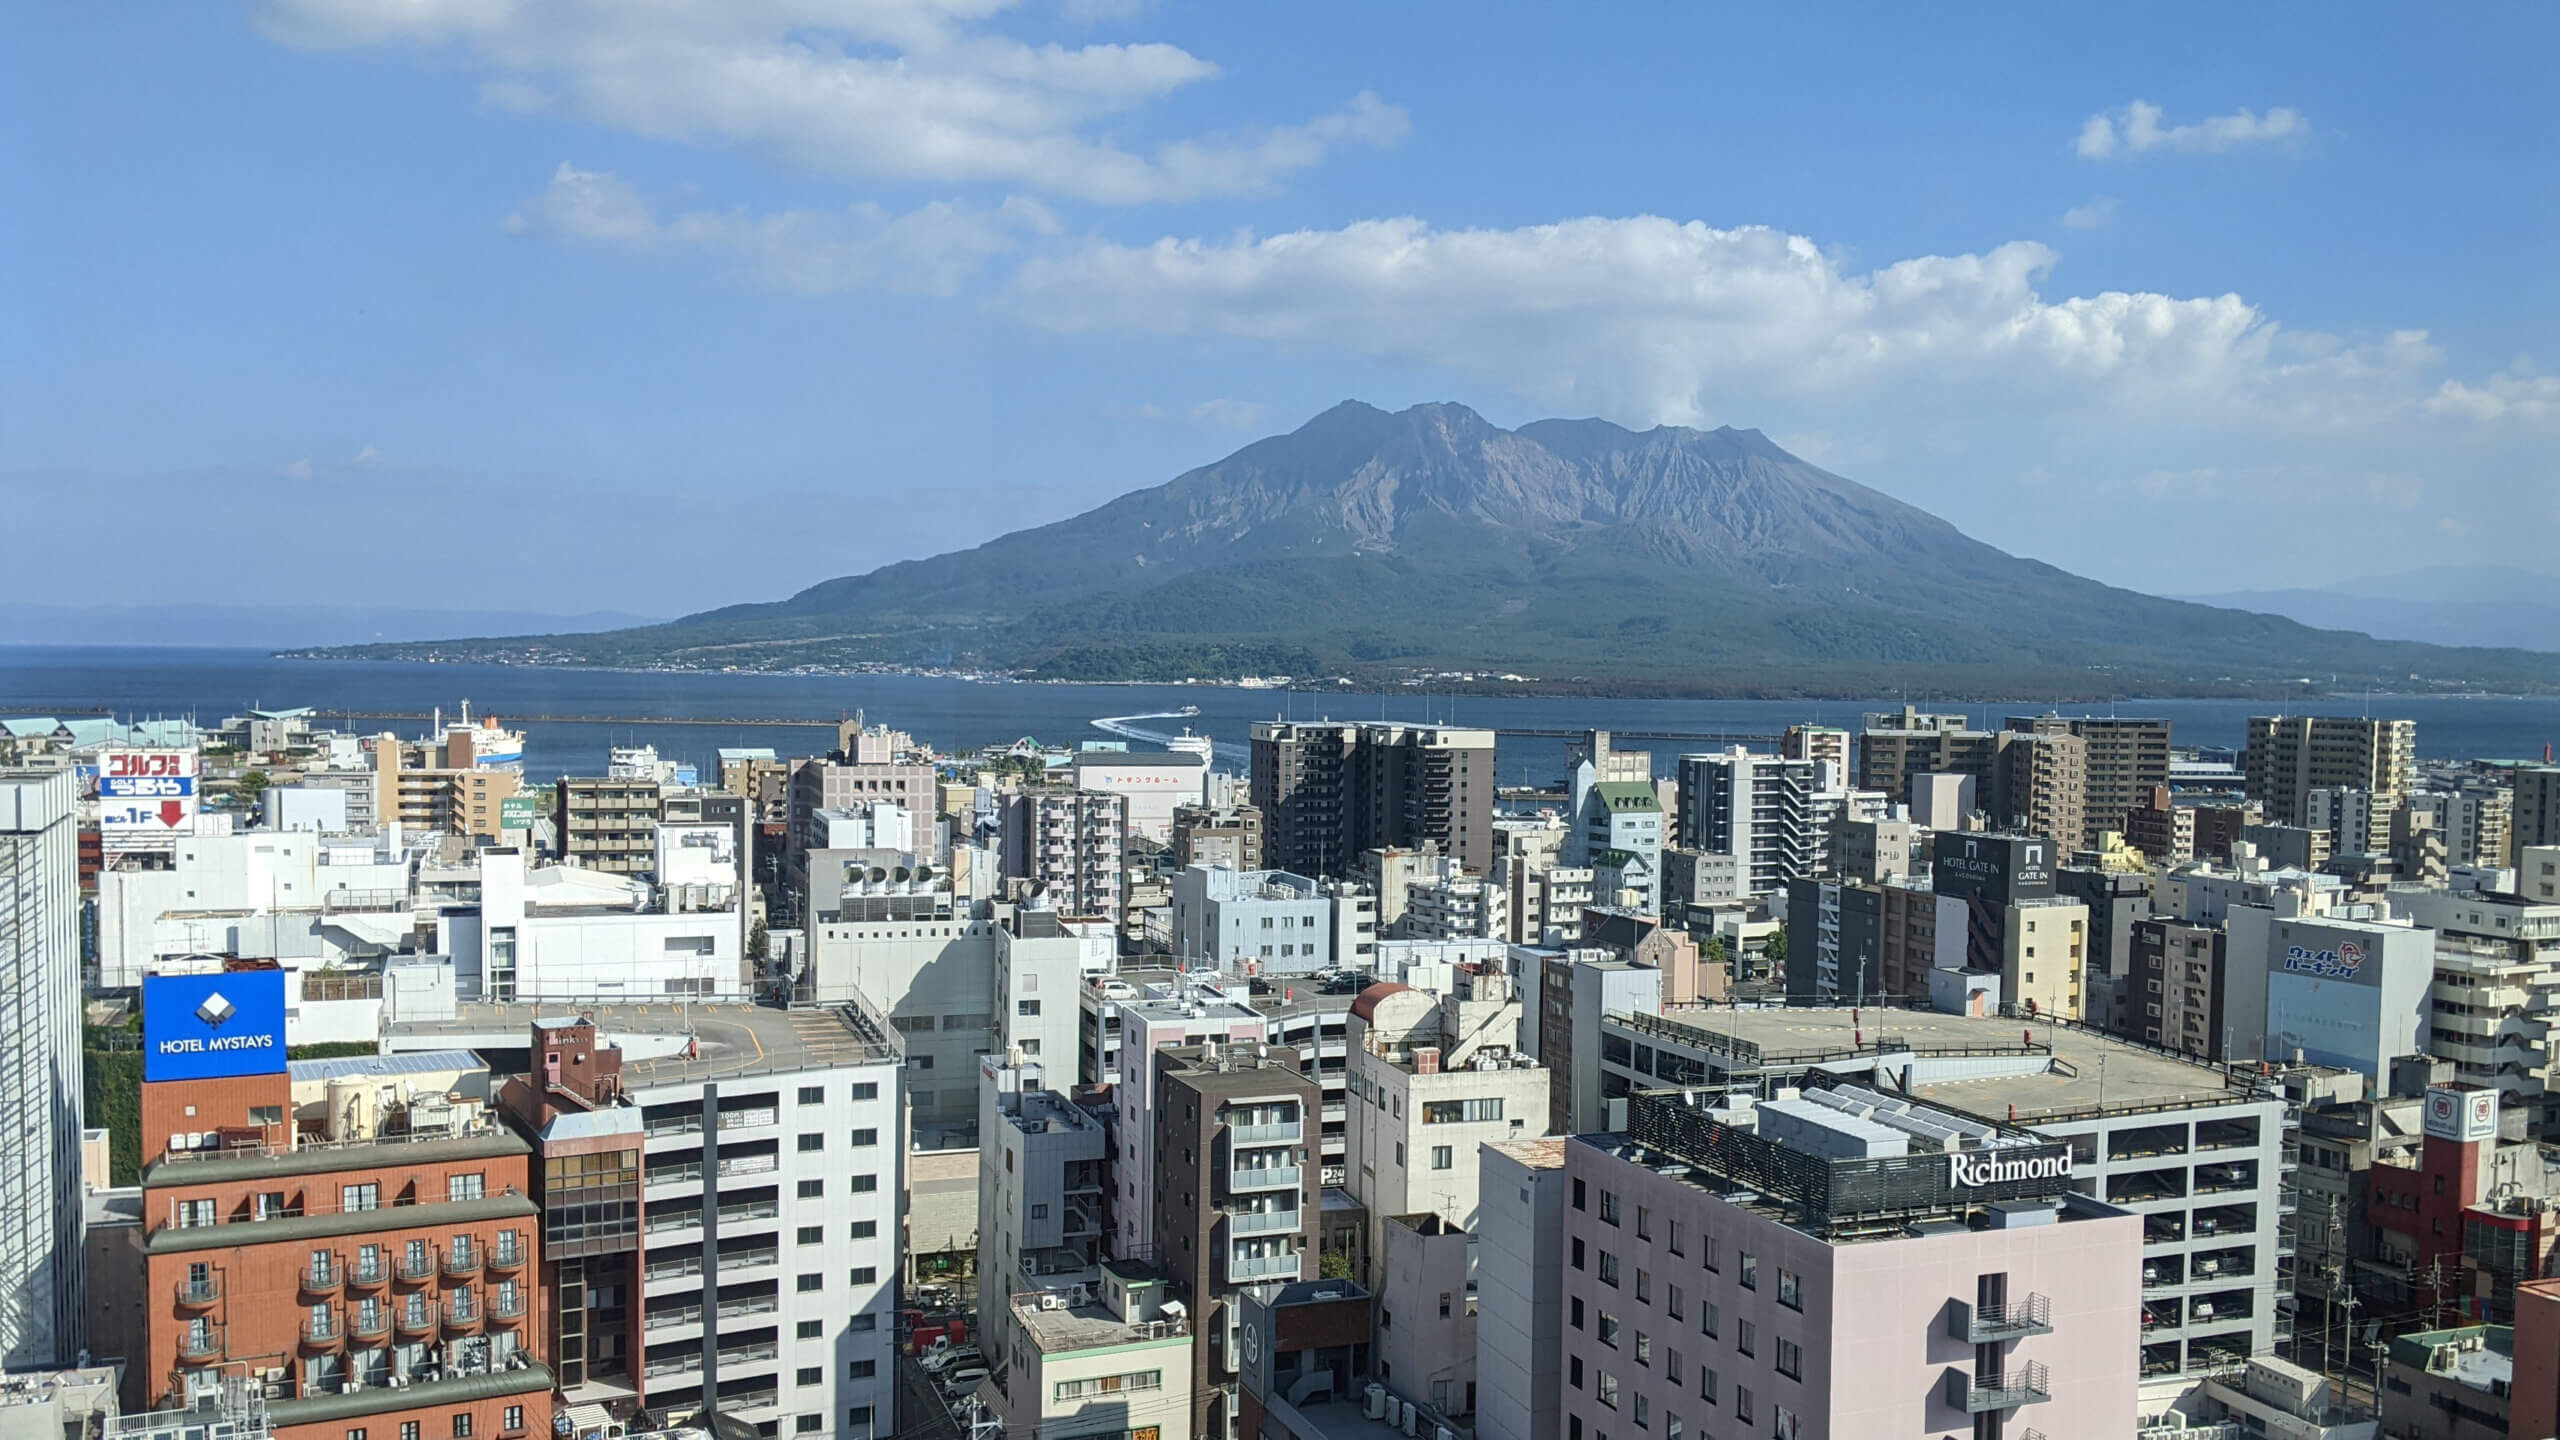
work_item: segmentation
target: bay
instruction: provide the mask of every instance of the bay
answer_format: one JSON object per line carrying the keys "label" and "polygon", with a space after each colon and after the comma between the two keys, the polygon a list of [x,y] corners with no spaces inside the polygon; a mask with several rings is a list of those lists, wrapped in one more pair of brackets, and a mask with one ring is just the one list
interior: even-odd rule
{"label": "bay", "polygon": [[[124,718],[190,716],[207,725],[254,707],[459,713],[462,703],[514,725],[521,716],[566,715],[790,719],[830,724],[859,710],[951,753],[1027,737],[1056,745],[1123,737],[1142,749],[1186,727],[1217,742],[1221,767],[1242,771],[1250,725],[1271,718],[1408,721],[1543,730],[1667,731],[1746,739],[1804,722],[1856,729],[1863,713],[1897,707],[1902,697],[1830,701],[1501,698],[1446,694],[1277,691],[1203,686],[1037,684],[906,675],[764,675],[277,659],[261,651],[188,647],[0,646],[0,716],[105,708]],[[2286,708],[2298,713],[2416,719],[2422,757],[2538,759],[2560,738],[2560,698],[2374,697],[2318,700]],[[833,739],[822,725],[524,723],[529,776],[600,772],[608,747],[644,743],[711,776],[722,747],[769,747],[782,756],[822,753]],[[2063,711],[2169,718],[2177,745],[2237,748],[2248,716],[2278,711],[2270,701],[2163,700],[2123,702]],[[1501,736],[1496,753],[1501,784],[1554,783],[1562,774],[1565,739],[1554,736]],[[1965,713],[1984,728],[2046,706],[1933,703],[1914,697],[1926,709]],[[1715,741],[1636,741],[1666,774],[1680,751],[1715,748]],[[422,735],[423,722],[350,722],[346,728]],[[1163,714],[1196,705],[1197,717],[1133,719],[1107,731],[1096,720]]]}

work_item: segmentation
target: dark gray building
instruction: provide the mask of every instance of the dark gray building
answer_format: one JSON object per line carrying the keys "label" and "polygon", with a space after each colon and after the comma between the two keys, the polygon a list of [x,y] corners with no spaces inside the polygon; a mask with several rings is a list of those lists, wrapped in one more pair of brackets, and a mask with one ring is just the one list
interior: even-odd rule
{"label": "dark gray building", "polygon": [[1254,724],[1251,737],[1249,801],[1262,815],[1265,866],[1317,878],[1346,875],[1364,851],[1374,848],[1419,848],[1436,844],[1472,872],[1486,874],[1491,867],[1494,739],[1492,730],[1382,723],[1268,721]]}
{"label": "dark gray building", "polygon": [[1789,1000],[1855,1004],[1873,1003],[1886,993],[1883,966],[1885,896],[1882,887],[1834,878],[1820,879],[1799,878],[1789,882],[1787,913],[1789,942],[1785,980]]}
{"label": "dark gray building", "polygon": [[2091,866],[2065,866],[2056,873],[2056,893],[2087,906],[2089,930],[2083,989],[2086,998],[2084,1021],[2117,1034],[2139,1038],[2139,1030],[2124,1028],[2132,1022],[2126,1006],[2130,996],[2132,929],[2135,923],[2151,914],[2151,883],[2147,874],[2106,870]]}
{"label": "dark gray building", "polygon": [[1234,1379],[1244,1357],[1223,1353],[1237,1327],[1230,1323],[1241,1286],[1315,1278],[1318,1266],[1320,1092],[1295,1049],[1284,1047],[1209,1044],[1161,1049],[1155,1056],[1153,1223],[1154,1263],[1189,1304],[1194,1326],[1191,1435],[1232,1434],[1238,1401]]}

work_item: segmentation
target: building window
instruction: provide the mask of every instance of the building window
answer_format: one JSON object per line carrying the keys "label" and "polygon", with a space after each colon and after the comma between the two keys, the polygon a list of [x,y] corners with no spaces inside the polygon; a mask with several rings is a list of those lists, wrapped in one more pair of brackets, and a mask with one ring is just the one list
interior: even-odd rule
{"label": "building window", "polygon": [[1640,1393],[1633,1398],[1633,1415],[1635,1425],[1640,1429],[1650,1428],[1650,1406],[1648,1397]]}
{"label": "building window", "polygon": [[[871,1082],[862,1082],[851,1085],[851,1098],[856,1101],[869,1101],[878,1099],[878,1084]],[[867,1420],[867,1408],[865,1417]]]}
{"label": "building window", "polygon": [[1754,1420],[1754,1409],[1752,1393],[1748,1387],[1737,1385],[1734,1394],[1734,1414],[1738,1422],[1748,1424]]}
{"label": "building window", "polygon": [[373,1211],[380,1209],[380,1189],[378,1183],[367,1183],[341,1186],[341,1212]]}
{"label": "building window", "polygon": [[850,1187],[853,1193],[875,1193],[878,1188],[878,1178],[876,1174],[858,1174],[850,1177]]}
{"label": "building window", "polygon": [[1756,1327],[1752,1321],[1738,1319],[1736,1328],[1737,1338],[1736,1348],[1738,1353],[1746,1357],[1756,1356]]}
{"label": "building window", "polygon": [[1638,1205],[1636,1213],[1635,1233],[1639,1239],[1650,1239],[1652,1235],[1651,1214],[1649,1207]]}
{"label": "building window", "polygon": [[814,1293],[823,1291],[823,1278],[821,1274],[801,1274],[796,1277],[796,1289],[798,1293]]}
{"label": "building window", "polygon": [[797,1321],[796,1330],[796,1339],[823,1339],[823,1322],[816,1320]]}
{"label": "building window", "polygon": [[1776,1340],[1775,1367],[1779,1374],[1791,1379],[1801,1379],[1801,1348],[1790,1340],[1780,1338]]}
{"label": "building window", "polygon": [[802,1434],[817,1433],[823,1429],[824,1419],[822,1415],[802,1415],[795,1418],[795,1433]]}
{"label": "building window", "polygon": [[858,1240],[874,1238],[877,1233],[877,1222],[870,1220],[858,1220],[850,1223],[850,1238]]}
{"label": "building window", "polygon": [[1782,1267],[1777,1271],[1777,1299],[1779,1304],[1787,1308],[1801,1312],[1803,1308],[1801,1292],[1801,1278],[1797,1273]]}
{"label": "building window", "polygon": [[1757,1290],[1757,1256],[1750,1252],[1739,1252],[1738,1284],[1746,1290]]}
{"label": "building window", "polygon": [[[823,1086],[802,1086],[797,1089],[797,1104],[822,1104],[824,1100]],[[801,1417],[805,1420],[812,1417]]]}
{"label": "building window", "polygon": [[852,1379],[870,1379],[876,1375],[876,1361],[866,1360],[848,1361],[848,1376]]}
{"label": "building window", "polygon": [[1616,1348],[1621,1323],[1611,1312],[1601,1311],[1598,1318],[1597,1338],[1601,1344]]}
{"label": "building window", "polygon": [[850,1317],[847,1327],[848,1333],[874,1333],[877,1328],[877,1315],[865,1313]]}
{"label": "building window", "polygon": [[1579,1212],[1586,1209],[1586,1185],[1584,1179],[1576,1178],[1572,1180],[1571,1193],[1571,1207]]}
{"label": "building window", "polygon": [[1665,1371],[1666,1379],[1675,1386],[1682,1382],[1682,1353],[1675,1347],[1666,1347],[1665,1358]]}
{"label": "building window", "polygon": [[1583,1373],[1585,1364],[1580,1356],[1571,1356],[1568,1362],[1568,1381],[1573,1388],[1580,1389],[1584,1386]]}
{"label": "building window", "polygon": [[801,1226],[796,1228],[796,1243],[802,1245],[823,1244],[823,1226]]}
{"label": "building window", "polygon": [[1617,1377],[1605,1370],[1596,1370],[1594,1392],[1599,1404],[1615,1409],[1618,1403],[1619,1387]]}
{"label": "building window", "polygon": [[1702,1366],[1699,1370],[1699,1393],[1701,1400],[1710,1405],[1718,1404],[1719,1379],[1718,1372],[1710,1368]]}
{"label": "building window", "polygon": [[797,1148],[799,1153],[809,1153],[823,1151],[823,1135],[816,1133],[806,1133],[797,1136]]}
{"label": "building window", "polygon": [[[1669,1222],[1667,1243],[1669,1252],[1675,1256],[1686,1256],[1684,1222],[1674,1219]],[[1677,1423],[1676,1417],[1668,1417],[1674,1427]]]}
{"label": "building window", "polygon": [[1017,1002],[1017,1017],[1028,1018],[1039,1017],[1042,1013],[1042,1001],[1025,999]]}
{"label": "building window", "polygon": [[1642,1366],[1651,1367],[1652,1347],[1650,1335],[1640,1331],[1635,1333],[1633,1351],[1636,1362]]}
{"label": "building window", "polygon": [[1720,1311],[1718,1306],[1711,1302],[1702,1302],[1700,1307],[1701,1317],[1701,1334],[1709,1338],[1716,1338],[1720,1332]]}
{"label": "building window", "polygon": [[1577,1270],[1586,1269],[1585,1243],[1581,1238],[1576,1237],[1570,1240],[1570,1265]]}
{"label": "building window", "polygon": [[865,1405],[848,1407],[848,1424],[859,1426],[867,1426],[872,1420],[872,1406]]}
{"label": "building window", "polygon": [[850,1273],[850,1282],[857,1286],[877,1283],[877,1267],[871,1266],[853,1267]]}
{"label": "building window", "polygon": [[1620,1199],[1615,1193],[1604,1188],[1600,1194],[1599,1216],[1603,1223],[1614,1225],[1620,1224]]}
{"label": "building window", "polygon": [[1454,1165],[1453,1146],[1432,1146],[1431,1155],[1431,1169],[1441,1171],[1451,1170]]}
{"label": "building window", "polygon": [[796,1384],[802,1386],[811,1386],[823,1383],[823,1367],[798,1367],[795,1373]]}
{"label": "building window", "polygon": [[1649,1304],[1651,1300],[1650,1272],[1640,1266],[1635,1273],[1635,1295],[1639,1303]]}
{"label": "building window", "polygon": [[1572,1328],[1579,1330],[1585,1328],[1585,1301],[1579,1297],[1571,1297],[1569,1304],[1569,1322]]}
{"label": "building window", "polygon": [[466,1411],[454,1414],[451,1418],[451,1433],[455,1440],[467,1440],[473,1433],[473,1415]]}
{"label": "building window", "polygon": [[1617,1256],[1613,1252],[1601,1251],[1598,1256],[1598,1277],[1601,1283],[1614,1287],[1620,1285],[1620,1269]]}
{"label": "building window", "polygon": [[399,1426],[399,1440],[420,1440],[420,1422],[414,1421],[402,1421]]}
{"label": "building window", "polygon": [[876,1146],[878,1142],[878,1132],[876,1128],[862,1128],[851,1131],[849,1143],[855,1148],[864,1148]]}
{"label": "building window", "polygon": [[502,1415],[502,1428],[508,1433],[520,1433],[525,1429],[524,1412],[522,1405],[512,1405],[504,1408]]}
{"label": "building window", "polygon": [[824,1189],[823,1179],[805,1179],[797,1182],[797,1197],[803,1199],[822,1198]]}

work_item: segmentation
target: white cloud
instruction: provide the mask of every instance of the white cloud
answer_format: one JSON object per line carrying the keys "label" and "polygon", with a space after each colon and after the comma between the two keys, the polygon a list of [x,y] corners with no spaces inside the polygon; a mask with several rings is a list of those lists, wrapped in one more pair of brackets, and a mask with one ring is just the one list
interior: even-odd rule
{"label": "white cloud", "polygon": [[309,479],[313,473],[313,463],[307,456],[292,461],[279,468],[278,475],[283,478],[294,479]]}
{"label": "white cloud", "polygon": [[2183,125],[2162,126],[2162,108],[2137,98],[2119,111],[2094,114],[2085,121],[2075,146],[2079,158],[2101,160],[2144,153],[2156,149],[2181,152],[2223,152],[2240,146],[2295,139],[2310,132],[2309,122],[2296,110],[2276,106],[2261,115],[2246,108]]}
{"label": "white cloud", "polygon": [[1234,430],[1252,429],[1261,423],[1267,412],[1267,407],[1258,402],[1221,398],[1215,398],[1200,402],[1189,409],[1188,418],[1195,424]]}
{"label": "white cloud", "polygon": [[1168,44],[1028,45],[987,28],[1007,0],[543,0],[267,0],[260,16],[270,35],[308,49],[403,46],[459,50],[493,74],[491,103],[559,102],[598,123],[653,138],[750,144],[818,173],[892,180],[1009,185],[1105,203],[1128,204],[1258,190],[1316,163],[1338,143],[1395,144],[1407,132],[1405,112],[1364,91],[1339,109],[1298,124],[1135,147],[1119,138],[1138,108],[1219,74],[1216,64]]}
{"label": "white cloud", "polygon": [[2445,379],[2426,403],[2431,414],[2481,421],[2508,419],[2541,419],[2560,413],[2560,377],[2541,372],[2529,356],[2520,356],[2505,370],[2489,377],[2478,388],[2454,379]]}
{"label": "white cloud", "polygon": [[858,291],[950,295],[988,259],[1012,249],[1023,232],[1055,232],[1057,220],[1036,201],[1011,197],[990,210],[939,201],[900,215],[863,203],[835,212],[788,211],[756,216],[737,211],[691,210],[662,220],[642,193],[615,175],[561,164],[543,193],[507,219],[511,232],[544,231],[576,240],[639,252],[707,255],[733,261],[748,280],[764,288],[811,295]]}
{"label": "white cloud", "polygon": [[357,466],[369,468],[380,464],[383,458],[382,452],[375,446],[369,444],[362,447],[353,457],[352,463]]}
{"label": "white cloud", "polygon": [[2088,230],[2103,228],[2113,221],[2117,203],[2113,197],[2099,196],[2082,205],[2069,208],[2060,219],[2065,229]]}
{"label": "white cloud", "polygon": [[[1023,264],[997,304],[1048,330],[1223,338],[1306,351],[1338,350],[1459,380],[1457,396],[1509,395],[1533,413],[1601,416],[1632,425],[1729,423],[1804,438],[1826,457],[2008,547],[2119,577],[2137,565],[2121,536],[2161,525],[2164,509],[2220,484],[2310,507],[2350,538],[2355,506],[2483,496],[2504,485],[2531,511],[2553,510],[2560,483],[2550,436],[2479,420],[2560,420],[2560,382],[2522,365],[2477,386],[2443,381],[2443,355],[2420,330],[2356,339],[2286,328],[2238,295],[2043,294],[2058,256],[2028,241],[1855,271],[1809,238],[1760,227],[1726,229],[1646,216],[1578,219],[1511,230],[1442,230],[1410,217],[1274,235],[1122,245],[1091,240]],[[2195,565],[2238,563],[2256,541],[2235,533],[2179,543]]]}

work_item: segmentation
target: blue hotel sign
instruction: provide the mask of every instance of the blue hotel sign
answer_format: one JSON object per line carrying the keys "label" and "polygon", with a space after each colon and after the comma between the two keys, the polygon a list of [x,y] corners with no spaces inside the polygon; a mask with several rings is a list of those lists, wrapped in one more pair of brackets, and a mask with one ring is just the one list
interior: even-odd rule
{"label": "blue hotel sign", "polygon": [[144,1079],[148,1082],[204,1079],[280,1073],[286,1069],[285,976],[281,969],[198,975],[145,976],[142,987],[144,1030]]}

